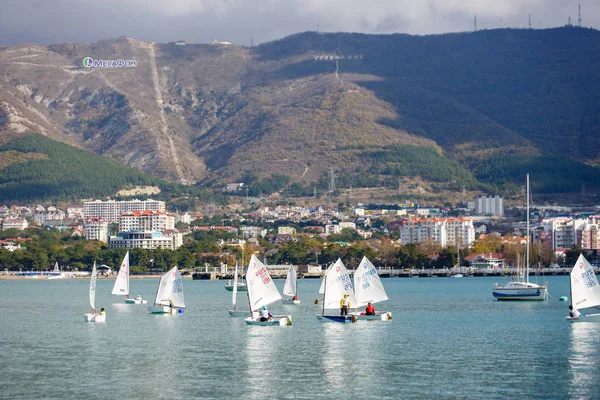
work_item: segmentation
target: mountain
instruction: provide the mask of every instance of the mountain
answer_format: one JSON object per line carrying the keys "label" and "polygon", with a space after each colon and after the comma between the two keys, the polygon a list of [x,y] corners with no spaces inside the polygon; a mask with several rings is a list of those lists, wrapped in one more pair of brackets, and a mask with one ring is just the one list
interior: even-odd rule
{"label": "mountain", "polygon": [[[334,168],[342,187],[397,186],[400,178],[420,178],[439,187],[458,189],[465,186],[493,191],[513,191],[523,183],[525,172],[531,172],[533,191],[572,192],[600,189],[600,101],[600,31],[568,27],[546,30],[503,29],[468,33],[423,36],[304,32],[252,48],[223,44],[158,44],[123,38],[88,44],[25,45],[0,48],[0,134],[5,137],[33,132],[109,157],[121,163],[174,182],[222,187],[224,183],[242,180],[257,184],[271,177],[287,177],[281,183],[309,188],[313,185],[327,186],[327,173]],[[85,68],[82,62],[87,56],[97,60],[135,60],[135,68]]]}

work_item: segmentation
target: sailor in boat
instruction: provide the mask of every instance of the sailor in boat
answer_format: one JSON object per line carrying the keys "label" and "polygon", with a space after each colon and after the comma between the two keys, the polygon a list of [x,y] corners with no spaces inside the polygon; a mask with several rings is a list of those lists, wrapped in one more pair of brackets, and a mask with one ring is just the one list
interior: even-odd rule
{"label": "sailor in boat", "polygon": [[297,299],[298,301],[298,297],[296,295],[294,296],[293,296],[292,300],[296,301]]}
{"label": "sailor in boat", "polygon": [[268,321],[273,318],[273,317],[268,310],[266,305],[264,305],[261,311],[261,315],[260,320],[261,322],[265,322]]}
{"label": "sailor in boat", "polygon": [[169,299],[169,304],[170,312],[171,316],[173,314],[173,310],[174,304],[171,299],[170,301]]}
{"label": "sailor in boat", "polygon": [[[105,315],[105,309],[103,308],[101,308],[99,316],[100,315],[102,317],[106,316]],[[95,315],[95,311],[94,309],[94,313]]]}
{"label": "sailor in boat", "polygon": [[349,295],[346,293],[340,301],[340,315],[345,316],[343,315],[348,315],[348,310],[350,307]]}
{"label": "sailor in boat", "polygon": [[570,312],[569,313],[571,318],[579,318],[581,314],[580,313],[576,308],[571,305],[569,307]]}
{"label": "sailor in boat", "polygon": [[366,307],[365,312],[366,315],[375,315],[375,308],[370,301]]}

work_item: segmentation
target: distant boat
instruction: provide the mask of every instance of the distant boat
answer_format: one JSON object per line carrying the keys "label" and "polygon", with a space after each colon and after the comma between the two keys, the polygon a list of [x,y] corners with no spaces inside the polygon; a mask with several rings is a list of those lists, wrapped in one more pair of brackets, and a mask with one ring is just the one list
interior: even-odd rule
{"label": "distant boat", "polygon": [[84,314],[84,322],[105,322],[105,315],[101,315],[96,313],[95,308],[96,282],[97,275],[96,266],[96,262],[94,262],[93,268],[91,274],[90,284],[89,289],[89,297],[90,305],[92,309],[92,313]]}
{"label": "distant boat", "polygon": [[[375,267],[364,255],[362,260],[354,274],[354,285],[356,308],[360,308],[365,306],[369,303],[373,304],[388,300],[387,294]],[[365,320],[388,321],[392,319],[392,312],[376,312],[375,315],[366,315],[365,312],[355,312],[350,313],[359,320]]]}
{"label": "distant boat", "polygon": [[[237,309],[237,294],[238,290],[237,285],[233,285],[232,290],[233,291],[232,298],[233,309],[228,311],[230,316],[235,317],[245,317],[249,316],[249,312],[246,310],[242,311]],[[234,281],[238,281],[238,266],[236,261],[236,263],[234,275]]]}
{"label": "distant boat", "polygon": [[454,278],[463,278],[464,276],[463,274],[459,273],[457,274],[452,274],[451,277]]}
{"label": "distant boat", "polygon": [[352,282],[348,272],[340,258],[333,265],[329,267],[325,275],[322,283],[324,295],[322,313],[316,316],[320,319],[326,321],[347,323],[345,322],[356,322],[356,317],[351,315],[341,315],[340,310],[340,300],[343,298],[344,294],[348,294],[348,299],[351,307],[356,304]]}
{"label": "distant boat", "polygon": [[272,318],[266,321],[261,321],[258,313],[262,308],[282,299],[280,294],[272,279],[265,265],[254,255],[252,255],[247,271],[246,276],[248,288],[248,297],[251,316],[245,319],[246,324],[251,325],[274,326],[283,326],[292,325],[291,319],[291,315],[273,315]]}
{"label": "distant boat", "polygon": [[185,307],[185,302],[183,288],[183,283],[180,272],[176,266],[175,266],[161,277],[158,286],[153,306],[147,307],[150,314],[171,314],[182,312]]}
{"label": "distant boat", "polygon": [[547,299],[547,286],[529,282],[529,249],[530,245],[529,212],[529,174],[527,174],[526,182],[527,194],[527,218],[526,233],[527,237],[526,246],[526,270],[524,280],[517,278],[512,280],[503,286],[496,284],[496,286],[493,290],[493,296],[500,301],[542,301]]}
{"label": "distant boat", "polygon": [[125,301],[126,304],[146,304],[148,300],[143,300],[141,296],[139,295],[134,298],[129,298],[129,272],[130,268],[129,261],[129,252],[127,251],[126,255],[125,255],[121,265],[116,279],[114,284],[113,289],[111,294],[115,295],[119,295],[126,296]]}
{"label": "distant boat", "polygon": [[46,278],[50,280],[55,279],[62,279],[64,278],[64,274],[61,272],[57,261],[55,264],[54,268],[49,274]]}
{"label": "distant boat", "polygon": [[[581,253],[570,274],[571,305],[579,311],[583,309],[596,308],[600,307],[600,286],[592,266]],[[600,322],[600,313],[585,314],[581,313],[580,317],[567,317],[566,319],[571,322]]]}
{"label": "distant boat", "polygon": [[283,290],[283,294],[290,297],[282,300],[283,304],[290,305],[297,305],[302,302],[297,298],[297,274],[295,269],[293,265],[290,265],[287,275]]}

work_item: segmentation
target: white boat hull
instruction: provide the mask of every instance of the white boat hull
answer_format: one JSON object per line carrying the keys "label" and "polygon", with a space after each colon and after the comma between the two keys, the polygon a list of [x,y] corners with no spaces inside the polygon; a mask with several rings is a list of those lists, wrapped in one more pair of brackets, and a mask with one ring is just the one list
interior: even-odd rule
{"label": "white boat hull", "polygon": [[102,316],[95,314],[87,313],[89,314],[84,314],[84,322],[88,322],[95,323],[105,322],[106,315]]}
{"label": "white boat hull", "polygon": [[143,300],[140,296],[140,298],[133,298],[125,299],[125,303],[128,304],[147,304],[147,300]]}
{"label": "white boat hull", "polygon": [[493,290],[493,296],[500,301],[542,301],[547,299],[547,287],[528,282],[512,281],[503,286],[497,285]]}
{"label": "white boat hull", "polygon": [[600,314],[582,314],[578,317],[566,317],[566,320],[570,322],[600,322]]}
{"label": "white boat hull", "polygon": [[291,315],[286,315],[284,316],[273,316],[273,318],[267,321],[260,321],[260,317],[249,317],[245,319],[246,324],[250,325],[269,326],[292,326]]}
{"label": "white boat hull", "polygon": [[172,308],[168,306],[154,305],[155,306],[150,306],[149,305],[148,310],[150,314],[172,314],[183,313],[182,309],[174,308]]}
{"label": "white boat hull", "polygon": [[356,317],[357,320],[379,321],[391,321],[392,319],[392,313],[390,312],[376,312],[375,315],[367,315],[363,312],[355,312],[351,313],[351,315]]}
{"label": "white boat hull", "polygon": [[[239,292],[243,292],[247,291],[247,287],[244,283],[244,285],[238,285],[237,290]],[[224,286],[227,291],[233,291],[233,285],[231,285],[225,284]]]}
{"label": "white boat hull", "polygon": [[283,299],[282,302],[285,305],[298,305],[302,302],[299,300],[287,299]]}
{"label": "white boat hull", "polygon": [[232,310],[228,310],[229,315],[232,317],[248,317],[250,312],[246,311]]}

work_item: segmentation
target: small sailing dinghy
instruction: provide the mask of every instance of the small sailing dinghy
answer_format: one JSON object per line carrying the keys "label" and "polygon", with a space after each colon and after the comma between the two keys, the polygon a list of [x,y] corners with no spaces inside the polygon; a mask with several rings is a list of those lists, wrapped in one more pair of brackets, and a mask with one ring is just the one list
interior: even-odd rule
{"label": "small sailing dinghy", "polygon": [[127,252],[123,260],[120,268],[111,294],[116,295],[121,295],[126,296],[125,301],[126,304],[146,304],[147,300],[142,299],[141,295],[139,295],[134,298],[129,298],[129,252]]}
{"label": "small sailing dinghy", "polygon": [[[229,310],[228,311],[230,316],[235,317],[247,317],[249,314],[247,310],[242,311],[237,309],[237,294],[238,290],[237,285],[233,287],[232,299],[233,309]],[[236,263],[234,275],[234,281],[237,282],[238,280],[238,265],[236,261]]]}
{"label": "small sailing dinghy", "polygon": [[[592,266],[581,253],[570,274],[571,304],[573,308],[579,311],[583,309],[596,308],[600,307],[600,286]],[[586,314],[582,313],[578,316],[570,316],[565,319],[571,322],[600,322],[600,313]]]}
{"label": "small sailing dinghy", "polygon": [[246,276],[248,291],[247,291],[250,309],[252,316],[245,319],[245,322],[250,325],[275,326],[281,326],[292,325],[291,319],[291,315],[274,315],[267,321],[261,321],[257,312],[264,307],[282,299],[280,294],[272,279],[265,265],[254,255],[252,255],[247,271]]}
{"label": "small sailing dinghy", "polygon": [[[357,308],[367,306],[368,303],[376,303],[388,300],[388,297],[375,267],[364,255],[362,260],[354,274],[354,284],[356,304]],[[377,312],[373,315],[368,315],[364,312],[356,312],[350,313],[359,320],[365,320],[388,321],[392,319],[392,312]]]}
{"label": "small sailing dinghy", "polygon": [[90,305],[92,309],[92,313],[84,314],[84,322],[105,322],[105,314],[100,315],[96,313],[95,308],[96,283],[97,274],[96,267],[96,262],[94,262],[93,268],[91,274],[90,284],[89,289],[89,295]]}
{"label": "small sailing dinghy", "polygon": [[322,313],[316,316],[324,321],[341,322],[356,322],[356,317],[351,315],[341,315],[340,306],[340,301],[347,293],[351,308],[356,303],[353,286],[348,272],[340,258],[333,265],[329,267],[324,277],[323,286],[324,297],[323,302]]}
{"label": "small sailing dinghy", "polygon": [[58,262],[55,262],[55,265],[53,270],[48,274],[47,279],[50,280],[58,279],[62,279],[64,278],[64,274],[61,272],[59,267]]}
{"label": "small sailing dinghy", "polygon": [[182,279],[177,266],[175,266],[161,277],[157,290],[153,306],[147,307],[150,314],[168,314],[181,313],[185,308],[185,304]]}
{"label": "small sailing dinghy", "polygon": [[282,300],[283,305],[298,305],[301,301],[297,297],[297,274],[295,269],[293,265],[290,265],[290,269],[288,271],[286,279],[283,290],[283,294],[290,297]]}

